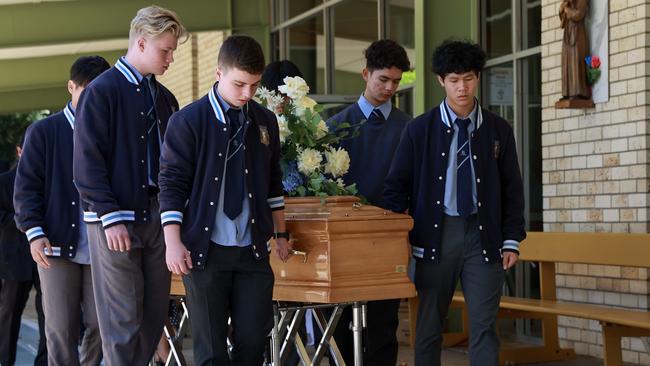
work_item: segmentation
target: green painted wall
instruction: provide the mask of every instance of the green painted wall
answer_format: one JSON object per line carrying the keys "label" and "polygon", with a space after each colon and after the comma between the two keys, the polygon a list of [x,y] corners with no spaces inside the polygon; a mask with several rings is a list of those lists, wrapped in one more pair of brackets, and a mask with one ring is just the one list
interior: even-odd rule
{"label": "green painted wall", "polygon": [[440,103],[444,96],[444,92],[436,79],[436,75],[431,70],[431,60],[433,52],[436,46],[449,37],[471,39],[477,41],[478,37],[478,0],[435,1],[427,0],[415,0],[415,27],[416,71],[417,75],[416,84],[416,91],[415,114],[418,115]]}

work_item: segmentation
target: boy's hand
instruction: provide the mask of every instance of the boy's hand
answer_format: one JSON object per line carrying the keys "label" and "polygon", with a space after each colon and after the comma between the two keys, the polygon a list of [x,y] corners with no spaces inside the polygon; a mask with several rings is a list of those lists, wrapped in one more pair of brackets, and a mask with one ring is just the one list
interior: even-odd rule
{"label": "boy's hand", "polygon": [[291,245],[291,243],[285,238],[279,238],[275,239],[276,246],[275,247],[275,252],[279,259],[285,262],[287,261],[290,255]]}
{"label": "boy's hand", "polygon": [[177,275],[187,275],[193,267],[190,253],[185,246],[180,240],[175,240],[166,242],[166,263],[170,272]]}

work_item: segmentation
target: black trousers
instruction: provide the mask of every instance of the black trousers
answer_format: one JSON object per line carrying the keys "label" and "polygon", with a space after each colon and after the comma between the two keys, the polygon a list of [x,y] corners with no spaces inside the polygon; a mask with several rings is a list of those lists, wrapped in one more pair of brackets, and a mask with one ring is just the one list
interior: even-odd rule
{"label": "black trousers", "polygon": [[[367,327],[364,332],[363,343],[363,357],[364,365],[388,366],[392,366],[396,365],[399,345],[397,341],[396,332],[399,324],[398,313],[400,303],[400,299],[392,299],[390,300],[369,301],[367,304],[367,310],[366,314],[367,322]],[[353,337],[351,329],[352,317],[352,309],[348,306],[343,312],[337,327],[334,333],[334,338],[341,353],[347,365],[354,365],[354,352]]]}
{"label": "black trousers", "polygon": [[[272,300],[274,277],[268,258],[256,260],[251,247],[228,247],[214,244],[209,247],[206,269],[193,269],[190,274],[182,277],[186,289],[194,347],[195,366],[211,365],[218,366],[258,366],[262,364],[265,345],[272,321]],[[231,340],[233,348],[229,355],[227,347],[227,337]],[[232,334],[228,334],[228,318],[231,319]]]}
{"label": "black trousers", "polygon": [[40,285],[37,272],[33,271],[35,280],[20,281],[5,279],[1,279],[0,294],[0,322],[7,331],[0,332],[0,366],[10,366],[14,365],[16,359],[17,345],[19,334],[22,314],[29,298],[29,294],[33,285],[36,289],[35,306],[37,312],[39,328],[39,343],[37,353],[34,362],[34,366],[47,366],[47,360],[46,337],[44,331],[44,315],[42,307],[42,297]]}

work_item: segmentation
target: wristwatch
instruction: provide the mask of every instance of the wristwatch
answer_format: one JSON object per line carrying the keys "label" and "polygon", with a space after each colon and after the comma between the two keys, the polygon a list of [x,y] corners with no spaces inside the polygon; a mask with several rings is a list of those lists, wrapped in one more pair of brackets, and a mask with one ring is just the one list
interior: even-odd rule
{"label": "wristwatch", "polygon": [[274,238],[278,239],[279,238],[284,238],[288,240],[290,240],[290,232],[286,231],[282,232],[275,232],[274,234]]}

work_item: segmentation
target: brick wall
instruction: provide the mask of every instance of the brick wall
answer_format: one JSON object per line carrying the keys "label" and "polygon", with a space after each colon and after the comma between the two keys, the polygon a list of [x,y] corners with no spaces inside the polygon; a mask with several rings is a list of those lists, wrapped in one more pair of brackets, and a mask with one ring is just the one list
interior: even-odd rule
{"label": "brick wall", "polygon": [[[561,96],[561,42],[563,34],[558,15],[560,0],[542,0],[542,134],[544,231],[585,232],[618,232],[647,233],[650,181],[648,158],[650,154],[649,121],[650,105],[650,21],[646,18],[650,13],[650,0],[609,0],[609,101],[597,104],[595,109],[583,110],[555,109],[554,104]],[[600,304],[633,309],[648,310],[650,276],[646,269],[593,265],[557,264],[557,297],[561,300]],[[598,322],[565,317],[559,320],[562,343],[579,353],[602,357],[602,336]],[[623,338],[623,357],[626,362],[650,365],[650,356],[641,339]]]}
{"label": "brick wall", "polygon": [[174,93],[181,107],[182,107],[205,95],[215,81],[215,73],[217,61],[218,50],[224,38],[224,32],[218,31],[193,33],[191,38],[183,44],[179,44],[174,56],[175,61],[164,75],[158,78],[162,83]]}

